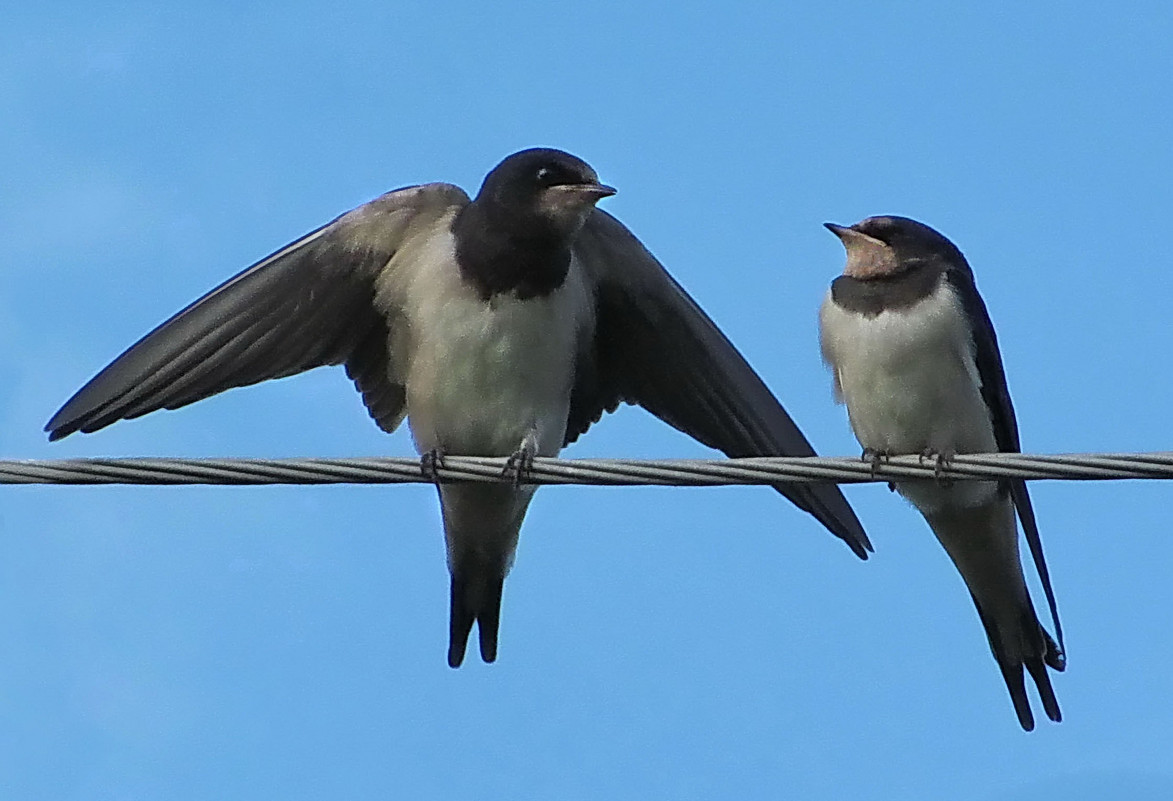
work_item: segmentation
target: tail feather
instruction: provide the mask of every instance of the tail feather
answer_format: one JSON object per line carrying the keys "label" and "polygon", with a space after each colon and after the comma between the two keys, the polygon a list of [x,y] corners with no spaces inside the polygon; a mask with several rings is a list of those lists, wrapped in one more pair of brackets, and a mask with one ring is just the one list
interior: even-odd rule
{"label": "tail feather", "polygon": [[1036,616],[1035,622],[1043,642],[1043,654],[1041,659],[1033,658],[1026,662],[1026,667],[1036,684],[1045,712],[1050,720],[1057,722],[1062,721],[1062,715],[1047,672],[1048,666],[1059,672],[1065,671],[1066,663],[1065,654],[1038,621]]}
{"label": "tail feather", "polygon": [[1047,665],[1041,660],[1033,658],[1025,661],[1025,666],[1035,683],[1047,717],[1054,722],[1061,722],[1062,715],[1047,672]]}
{"label": "tail feather", "polygon": [[1028,732],[1033,730],[1035,726],[1033,714],[1026,691],[1023,673],[1021,664],[1010,663],[998,658],[999,667],[1011,697],[1013,705],[1021,727]]}
{"label": "tail feather", "polygon": [[990,646],[1006,684],[1020,724],[1026,732],[1034,729],[1034,719],[1027,694],[1024,678],[1024,667],[1034,682],[1047,717],[1054,722],[1062,721],[1061,711],[1047,671],[1048,666],[1060,672],[1065,668],[1065,658],[1061,650],[1043,628],[1029,600],[1019,618],[1017,631],[1011,632],[1000,631],[991,617],[985,613],[975,597],[975,605],[987,634]]}
{"label": "tail feather", "polygon": [[480,653],[484,662],[491,663],[496,660],[501,603],[506,568],[496,560],[489,560],[477,555],[468,555],[451,568],[450,633],[448,663],[451,668],[458,668],[463,662],[469,636],[474,622],[478,624]]}

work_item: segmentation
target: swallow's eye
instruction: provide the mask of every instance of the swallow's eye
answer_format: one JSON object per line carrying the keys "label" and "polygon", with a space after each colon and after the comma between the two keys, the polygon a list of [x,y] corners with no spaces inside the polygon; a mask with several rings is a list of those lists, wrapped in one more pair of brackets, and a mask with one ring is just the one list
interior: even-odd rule
{"label": "swallow's eye", "polygon": [[548,167],[542,167],[537,170],[535,176],[537,183],[543,186],[549,186],[555,184],[555,179],[554,170]]}

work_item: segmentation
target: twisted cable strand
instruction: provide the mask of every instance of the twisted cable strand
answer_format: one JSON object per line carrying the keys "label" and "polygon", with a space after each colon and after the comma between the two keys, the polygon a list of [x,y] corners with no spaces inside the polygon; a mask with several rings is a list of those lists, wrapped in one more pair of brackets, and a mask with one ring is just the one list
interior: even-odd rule
{"label": "twisted cable strand", "polygon": [[[856,458],[764,457],[711,460],[687,459],[648,460],[536,458],[524,481],[533,484],[700,486],[761,485],[780,483],[863,483],[913,479],[984,480],[1012,479],[1043,480],[1173,479],[1173,452],[1038,455],[998,453],[958,455],[939,469],[936,460],[912,455],[889,457],[876,464]],[[45,460],[0,460],[0,484],[269,485],[431,483],[416,458],[176,458],[152,457]],[[445,456],[436,474],[440,481],[507,482],[506,458]]]}

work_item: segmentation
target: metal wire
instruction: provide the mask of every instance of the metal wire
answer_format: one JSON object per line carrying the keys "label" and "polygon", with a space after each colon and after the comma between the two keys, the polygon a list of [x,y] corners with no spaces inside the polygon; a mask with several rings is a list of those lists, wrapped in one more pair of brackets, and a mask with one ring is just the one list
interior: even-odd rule
{"label": "metal wire", "polygon": [[[766,485],[780,483],[866,483],[910,479],[975,480],[979,479],[1082,480],[1173,479],[1173,452],[1148,453],[1031,455],[1001,453],[958,455],[945,465],[915,455],[890,457],[874,465],[859,458],[768,457],[715,460],[639,460],[535,458],[523,479],[527,484],[643,485],[680,486]],[[432,477],[425,475],[417,458],[90,458],[58,460],[0,460],[0,484],[269,485],[432,483]],[[435,475],[439,481],[499,482],[515,480],[505,458],[445,456]]]}

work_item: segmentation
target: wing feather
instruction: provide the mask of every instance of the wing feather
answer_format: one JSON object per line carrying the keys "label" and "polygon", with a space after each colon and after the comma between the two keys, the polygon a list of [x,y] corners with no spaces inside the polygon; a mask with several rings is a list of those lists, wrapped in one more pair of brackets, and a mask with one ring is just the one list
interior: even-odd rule
{"label": "wing feather", "polygon": [[[1021,449],[1017,422],[1009,392],[995,330],[984,302],[977,290],[972,272],[966,264],[966,270],[950,269],[944,275],[954,288],[971,323],[982,395],[988,408],[999,450],[1003,452],[1020,453]],[[1055,657],[1055,669],[1062,669],[1065,647],[1056,601],[1042,547],[1041,539],[1026,482],[1021,480],[1009,480],[1007,484],[1022,525],[1024,534],[1047,601],[1060,651]]]}
{"label": "wing feather", "polygon": [[[596,210],[576,240],[573,253],[588,275],[596,294],[596,335],[592,347],[581,355],[569,416],[566,442],[570,443],[621,402],[636,403],[683,432],[729,456],[815,456],[815,452],[792,419],[748,363],[713,322],[628,229],[604,211]],[[776,489],[846,542],[863,559],[872,548],[857,518],[836,485],[778,485]]]}
{"label": "wing feather", "polygon": [[389,352],[387,311],[377,307],[375,280],[408,238],[429,235],[452,208],[469,202],[465,192],[448,184],[431,184],[392,191],[342,216],[258,262],[187,307],[141,339],[83,386],[45,425],[53,441],[76,431],[92,432],[121,419],[137,417],[161,408],[174,409],[226,390],[299,373],[319,366],[343,364],[363,395],[368,410],[382,429],[393,430],[403,418],[404,389],[393,380]]}

